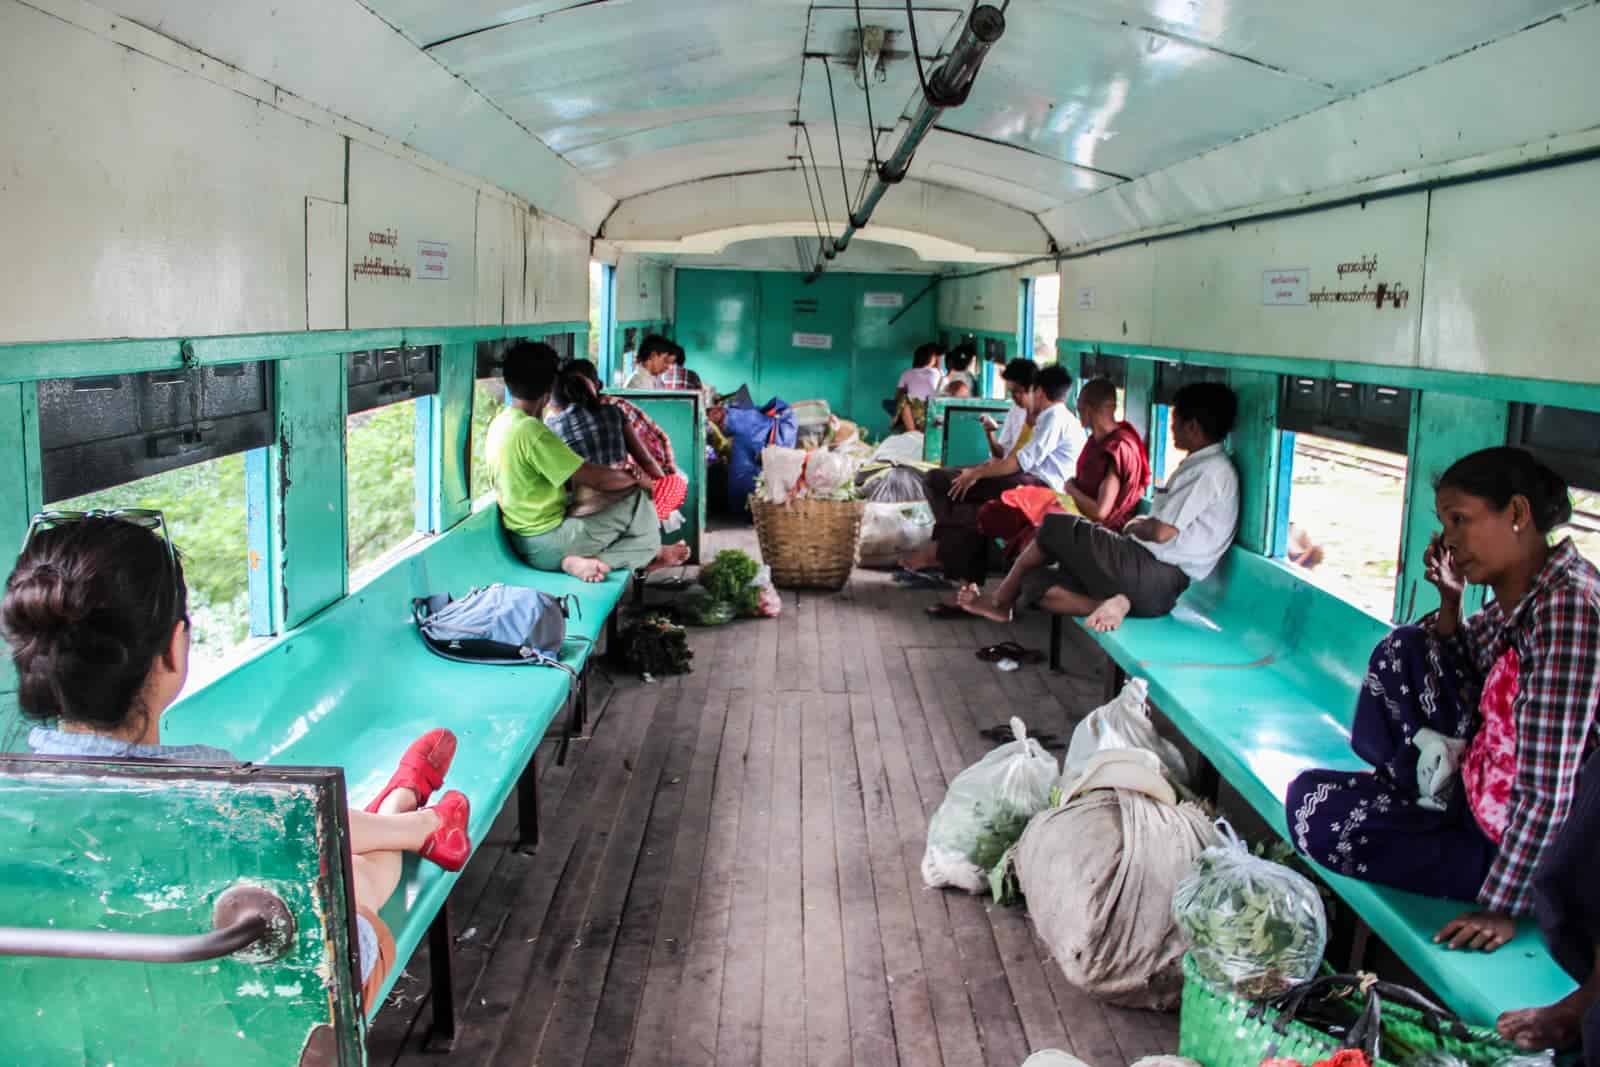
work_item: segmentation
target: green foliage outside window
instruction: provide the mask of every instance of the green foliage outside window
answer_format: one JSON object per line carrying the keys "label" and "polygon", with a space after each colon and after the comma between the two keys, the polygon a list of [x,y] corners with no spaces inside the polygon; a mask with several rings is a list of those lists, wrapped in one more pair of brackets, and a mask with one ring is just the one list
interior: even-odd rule
{"label": "green foliage outside window", "polygon": [[488,426],[494,417],[504,406],[504,388],[499,378],[476,380],[474,387],[471,421],[471,439],[469,489],[472,499],[476,500],[494,490],[485,451]]}
{"label": "green foliage outside window", "polygon": [[416,401],[408,401],[349,416],[347,423],[347,559],[352,573],[379,558],[415,532],[415,447]]}

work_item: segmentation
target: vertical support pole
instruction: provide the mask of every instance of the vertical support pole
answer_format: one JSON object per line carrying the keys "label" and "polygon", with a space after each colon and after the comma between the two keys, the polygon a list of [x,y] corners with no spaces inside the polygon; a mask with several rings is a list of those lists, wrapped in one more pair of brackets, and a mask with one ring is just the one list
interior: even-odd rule
{"label": "vertical support pole", "polygon": [[428,533],[436,531],[439,512],[439,431],[441,420],[441,399],[437,394],[417,397],[414,404],[413,492],[413,530],[418,533]]}
{"label": "vertical support pole", "polygon": [[[1035,278],[1020,279],[1018,349],[1019,355],[1033,359],[1037,363],[1043,364],[1050,358],[1063,358],[1067,354],[1058,352],[1034,352]],[[1076,367],[1068,366],[1077,378]]]}
{"label": "vertical support pole", "polygon": [[1279,432],[1277,426],[1279,379],[1278,375],[1256,371],[1230,370],[1227,381],[1238,397],[1238,418],[1230,440],[1230,451],[1239,474],[1241,495],[1237,541],[1239,545],[1256,553],[1270,554],[1276,514],[1276,501],[1279,473]]}
{"label": "vertical support pole", "polygon": [[470,460],[482,461],[482,457],[469,457],[476,362],[476,344],[465,343],[441,346],[438,393],[435,398],[434,477],[436,511],[431,517],[430,529],[443,533],[471,515]]}
{"label": "vertical support pole", "polygon": [[540,841],[538,763],[538,755],[536,751],[519,778],[517,789],[518,817],[518,850],[524,852],[536,851]]}
{"label": "vertical support pole", "polygon": [[[1423,579],[1423,555],[1433,534],[1438,528],[1432,484],[1454,461],[1475,450],[1505,444],[1509,426],[1509,407],[1504,401],[1432,392],[1413,393],[1405,506],[1394,617],[1406,623],[1438,608],[1437,591]],[[1474,611],[1482,605],[1483,588],[1469,585],[1462,610]]]}
{"label": "vertical support pole", "polygon": [[[1155,363],[1150,360],[1128,357],[1124,398],[1124,419],[1133,425],[1145,441],[1154,465],[1154,451],[1158,437],[1153,427],[1152,405],[1155,377]],[[1164,440],[1165,426],[1161,425],[1159,439]]]}
{"label": "vertical support pole", "polygon": [[1170,410],[1166,404],[1152,404],[1152,414],[1150,430],[1147,440],[1151,458],[1151,464],[1154,484],[1164,483],[1167,475],[1167,454],[1166,443]]}
{"label": "vertical support pole", "polygon": [[1058,673],[1062,671],[1061,647],[1063,640],[1063,617],[1052,613],[1051,618],[1050,635],[1049,666],[1052,671]]}
{"label": "vertical support pole", "polygon": [[1295,434],[1291,431],[1282,431],[1279,438],[1274,523],[1272,531],[1270,556],[1282,559],[1287,555],[1293,483],[1293,474],[1295,451]]}
{"label": "vertical support pole", "polygon": [[251,636],[268,636],[274,633],[280,615],[277,592],[279,585],[273,576],[278,573],[277,542],[274,532],[272,497],[271,457],[269,448],[257,448],[245,453],[245,467],[249,618]]}
{"label": "vertical support pole", "polygon": [[277,592],[277,632],[293,628],[341,598],[348,588],[345,470],[346,358],[341,354],[284,360],[278,364],[276,436],[268,450],[271,524],[278,537],[271,560],[271,578]]}
{"label": "vertical support pole", "polygon": [[454,1048],[457,1032],[456,1001],[453,976],[453,939],[450,932],[449,903],[447,898],[441,905],[429,929],[429,957],[431,980],[432,1025],[425,1043],[425,1050],[431,1052],[449,1052]]}

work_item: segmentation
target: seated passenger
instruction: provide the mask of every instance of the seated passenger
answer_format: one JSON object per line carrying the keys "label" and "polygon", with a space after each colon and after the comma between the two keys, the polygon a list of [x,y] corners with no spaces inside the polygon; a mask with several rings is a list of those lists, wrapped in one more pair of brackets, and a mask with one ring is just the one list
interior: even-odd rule
{"label": "seated passenger", "polygon": [[[1156,496],[1152,514],[1128,520],[1121,535],[1078,515],[1047,515],[1033,543],[1024,550],[992,598],[983,596],[975,584],[962,588],[957,601],[964,610],[998,621],[1009,621],[1027,586],[1047,585],[1037,604],[1054,613],[1086,618],[1089,626],[1102,632],[1116,629],[1129,614],[1140,617],[1168,614],[1189,583],[1208,577],[1228,548],[1236,530],[1240,499],[1237,473],[1222,444],[1236,421],[1237,401],[1231,389],[1218,383],[1196,383],[1180,389],[1174,401],[1172,427],[1176,447],[1189,453]],[[1054,562],[1056,571],[1042,571]]]}
{"label": "seated passenger", "polygon": [[[227,751],[202,745],[170,746],[161,743],[161,715],[180,693],[187,678],[191,636],[184,574],[159,512],[88,514],[37,515],[0,602],[0,630],[9,646],[17,677],[17,703],[24,718],[35,723],[27,738],[33,752],[43,755],[192,762],[238,762]],[[438,729],[412,743],[383,791],[363,810],[349,810],[352,889],[356,909],[362,995],[368,1008],[395,963],[395,940],[378,913],[399,883],[403,852],[413,852],[450,871],[461,870],[471,853],[468,799],[456,790],[444,793],[432,807],[427,804],[449,769],[457,743],[450,731]]]}
{"label": "seated passenger", "polygon": [[[688,481],[676,468],[670,439],[657,423],[627,399],[600,393],[598,369],[587,359],[570,362],[558,378],[556,395],[574,397],[576,406],[593,414],[592,404],[599,403],[605,417],[599,419],[605,434],[615,435],[609,416],[614,414],[621,420],[620,429],[626,445],[626,456],[619,466],[654,483],[652,493],[658,516],[664,522],[680,507],[687,495]],[[586,417],[568,407],[553,421],[547,413],[546,421],[580,456],[591,462],[599,462],[569,436]],[[675,525],[681,524],[681,514]]]}
{"label": "seated passenger", "polygon": [[[944,380],[944,389],[948,395],[977,396],[978,383],[972,368],[976,360],[977,355],[975,346],[968,342],[963,342],[952,350],[945,359],[946,373]],[[951,386],[963,382],[966,387],[966,393],[958,394],[949,392]]]}
{"label": "seated passenger", "polygon": [[[1514,918],[1535,912],[1534,872],[1571,808],[1580,766],[1597,741],[1595,714],[1600,697],[1600,575],[1567,539],[1551,547],[1548,534],[1572,516],[1567,487],[1560,477],[1521,449],[1498,446],[1457,460],[1436,483],[1436,509],[1443,527],[1425,551],[1425,578],[1439,590],[1441,608],[1417,625],[1399,627],[1374,650],[1354,714],[1351,746],[1374,772],[1308,770],[1291,782],[1285,803],[1294,847],[1326,867],[1353,878],[1478,905],[1447,924],[1434,938],[1452,948],[1495,950],[1515,934]],[[1463,620],[1461,602],[1466,583],[1489,586],[1495,602]]]}
{"label": "seated passenger", "polygon": [[1007,412],[1004,422],[998,428],[990,416],[985,415],[981,419],[992,458],[1001,459],[1011,455],[1027,441],[1032,432],[1032,413],[1027,399],[1039,369],[1031,359],[1017,359],[1009,362],[1002,373],[1002,379],[1013,405]]}
{"label": "seated passenger", "polygon": [[959,377],[952,374],[945,382],[940,391],[940,395],[947,397],[960,399],[971,398],[973,394],[971,382],[965,377]]}
{"label": "seated passenger", "polygon": [[[542,570],[560,570],[589,583],[603,581],[613,568],[635,569],[672,563],[681,545],[664,554],[660,541],[658,521],[650,496],[653,484],[648,477],[585,461],[540,419],[556,382],[558,357],[546,344],[524,342],[507,351],[503,372],[510,403],[496,415],[487,432],[485,452],[505,528],[515,551],[529,565]],[[568,486],[620,497],[590,515],[568,514]]]}
{"label": "seated passenger", "polygon": [[[986,503],[1017,486],[1040,486],[1059,491],[1074,469],[1084,436],[1080,423],[1064,404],[1071,387],[1071,377],[1064,367],[1052,366],[1040,370],[1026,398],[1034,425],[1026,443],[1009,456],[966,468],[944,468],[928,473],[925,486],[935,519],[932,544],[900,563],[909,570],[923,570],[939,563],[948,579],[981,583],[985,577],[988,545],[977,525],[977,512]],[[934,607],[932,614],[947,616],[957,609],[947,604]]]}
{"label": "seated passenger", "polygon": [[927,402],[937,394],[942,380],[939,364],[941,354],[938,344],[924,343],[914,351],[911,368],[904,371],[898,380],[895,399],[895,427],[898,432],[920,432],[924,429]]}
{"label": "seated passenger", "polygon": [[650,334],[641,341],[637,352],[634,372],[625,385],[627,389],[654,390],[665,388],[660,379],[671,366],[673,347],[673,342],[657,334]]}
{"label": "seated passenger", "polygon": [[682,346],[673,341],[669,354],[669,363],[660,378],[662,388],[675,390],[702,391],[703,387],[700,377],[686,366],[686,353]]}
{"label": "seated passenger", "polygon": [[[1067,481],[1062,491],[1080,516],[1119,532],[1133,515],[1152,479],[1146,448],[1135,426],[1116,418],[1117,395],[1115,386],[1107,379],[1094,379],[1081,386],[1077,403],[1079,418],[1090,434],[1078,458],[1074,477]],[[1046,514],[1067,512],[1052,491],[1042,488],[1020,488],[1007,491],[1001,499],[985,504],[979,513],[979,528],[984,535],[1005,541],[1007,558],[1013,560],[1031,540]]]}

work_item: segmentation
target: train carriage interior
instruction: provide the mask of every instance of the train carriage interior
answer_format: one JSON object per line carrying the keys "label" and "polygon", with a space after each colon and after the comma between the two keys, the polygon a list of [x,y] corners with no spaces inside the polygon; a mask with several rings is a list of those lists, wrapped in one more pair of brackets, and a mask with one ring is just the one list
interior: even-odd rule
{"label": "train carriage interior", "polygon": [[[1516,700],[1509,824],[1481,814],[1474,732],[1491,718],[1469,708],[1453,753],[1494,864],[1480,900],[1539,808],[1540,847],[1578,819],[1576,760],[1537,749],[1539,688],[1507,589],[1546,585],[1440,576],[1458,459],[1509,445],[1569,490],[1570,507],[1525,532],[1541,567],[1600,561],[1600,4],[1593,0],[0,0],[0,544],[19,549],[0,666],[0,1064],[1123,1066],[1180,1052],[1199,1067],[1261,1063],[1261,1011],[1197,970],[1203,948],[1140,873],[1098,893],[1028,878],[1029,841],[1134,786],[1060,788],[982,862],[982,893],[935,885],[927,856],[952,780],[1010,738],[1013,716],[1059,767],[1092,711],[1142,679],[1152,726],[1175,758],[1138,801],[1189,817],[1208,842],[1217,814],[1251,846],[1315,881],[1330,971],[1372,973],[1458,1016],[1488,1057],[1504,1012],[1600,999],[1541,931],[1542,912],[1485,905],[1494,953],[1451,950],[1434,939],[1468,904],[1315,862],[1285,805],[1305,772],[1374,769],[1351,748],[1371,652],[1395,636],[1504,625]],[[1006,601],[1009,566],[1066,568],[1051,530],[1135,541],[1182,536],[1191,455],[1231,466],[1233,533],[1158,611],[1066,584]],[[114,520],[164,541],[156,644],[94,641],[71,567],[29,556]],[[455,660],[423,636],[438,594],[523,588],[565,625],[550,654],[512,665]],[[1087,382],[1148,467],[1149,487],[1127,499],[1126,535],[1027,457],[1104,438],[1077,422]],[[1596,642],[1565,646],[1568,746],[1586,756],[1600,730],[1600,600],[1588,595]],[[1047,512],[997,535],[946,468],[1053,489]],[[770,464],[747,505],[764,447],[849,444],[849,488],[828,497],[810,459],[782,489]],[[734,622],[694,617],[731,549],[765,564]],[[106,693],[137,659],[133,730],[84,726],[75,692]],[[518,462],[549,486],[559,530],[617,538],[591,554],[526,518]],[[1051,877],[1164,850],[1127,817],[1083,862]],[[875,515],[941,561],[868,560]],[[844,553],[832,588],[790,579],[777,555]],[[864,465],[911,476],[915,500],[871,496]],[[620,461],[590,456],[571,425],[613,426]],[[949,560],[958,524],[975,541],[971,589]],[[1196,400],[1223,392],[1231,412],[1212,436]],[[912,355],[937,346],[927,392]]]}

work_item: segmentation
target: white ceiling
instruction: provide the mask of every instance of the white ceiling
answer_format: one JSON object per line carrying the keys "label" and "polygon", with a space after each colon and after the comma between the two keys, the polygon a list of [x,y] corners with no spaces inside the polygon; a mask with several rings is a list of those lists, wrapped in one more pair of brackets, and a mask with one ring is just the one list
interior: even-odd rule
{"label": "white ceiling", "polygon": [[[855,80],[857,6],[846,0],[279,0],[270,6],[245,0],[100,0],[105,6],[534,200],[553,178],[579,187],[570,219],[594,230],[616,202],[711,178],[795,169],[797,157],[833,171],[830,215],[843,215],[838,165],[858,172],[873,150],[865,95]],[[1573,0],[1017,0],[1006,7],[1007,31],[991,52],[966,105],[947,111],[917,156],[911,175],[1047,218],[1077,200],[1133,185],[1153,175],[1581,6]],[[885,68],[870,84],[879,153],[887,153],[920,99],[905,6],[889,0],[861,0],[860,22],[888,30]],[[916,27],[929,71],[957,38],[968,8],[965,2],[917,0]],[[802,202],[794,216],[811,221]]]}

